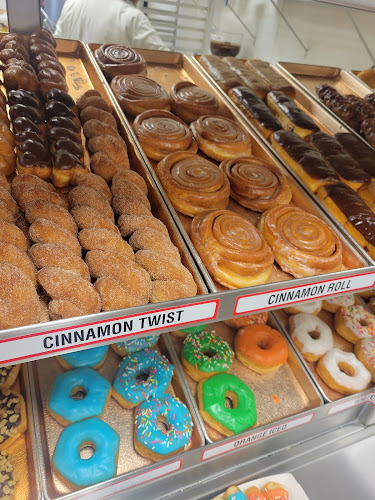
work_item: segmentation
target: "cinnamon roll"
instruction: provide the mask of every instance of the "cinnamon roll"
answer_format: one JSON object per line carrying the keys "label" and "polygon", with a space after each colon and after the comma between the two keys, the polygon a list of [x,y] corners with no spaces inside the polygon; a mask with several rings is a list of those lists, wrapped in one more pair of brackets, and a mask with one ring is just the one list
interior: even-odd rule
{"label": "cinnamon roll", "polygon": [[191,238],[204,264],[211,275],[216,281],[229,288],[241,288],[266,283],[270,279],[274,259],[271,250],[262,235],[249,220],[242,216],[228,210],[204,211],[193,219],[191,230]]}
{"label": "cinnamon roll", "polygon": [[220,161],[241,156],[251,155],[251,140],[250,136],[239,124],[232,120],[227,118],[215,116],[202,116],[190,125],[191,129],[201,151],[211,158]]}
{"label": "cinnamon roll", "polygon": [[118,75],[141,74],[146,74],[146,60],[137,51],[127,46],[112,44],[104,44],[97,49],[94,54],[99,65],[105,76],[111,79]]}
{"label": "cinnamon roll", "polygon": [[214,164],[198,155],[183,151],[172,153],[164,158],[157,166],[157,173],[162,184],[173,205],[179,212],[192,217],[205,210],[213,209],[225,209],[229,202],[230,187],[229,182],[225,174]]}
{"label": "cinnamon roll", "polygon": [[336,234],[321,220],[315,216],[299,208],[291,206],[277,206],[263,213],[258,225],[260,231],[271,248],[276,261],[282,269],[297,278],[322,274],[330,272],[336,272],[342,269],[342,245]]}
{"label": "cinnamon roll", "polygon": [[177,83],[172,86],[170,94],[171,96],[171,107],[173,112],[187,123],[197,120],[201,115],[214,115],[219,113],[220,105],[216,97],[206,90],[200,88],[191,82],[187,81],[183,81]]}
{"label": "cinnamon roll", "polygon": [[169,154],[176,151],[189,151],[195,153],[198,149],[197,145],[193,139],[192,132],[181,119],[169,112],[161,110],[150,110],[144,112],[137,116],[133,123],[133,128],[143,149],[149,158],[160,161]]}
{"label": "cinnamon roll", "polygon": [[291,200],[292,194],[285,176],[283,172],[275,165],[266,162],[259,158],[251,157],[242,157],[224,161],[220,164],[220,168],[225,172],[229,180],[231,189],[231,197],[237,201],[241,205],[254,211],[263,212],[278,205],[287,205]]}
{"label": "cinnamon roll", "polygon": [[111,87],[122,109],[126,112],[134,116],[150,109],[160,109],[170,111],[170,99],[163,87],[156,82],[142,75],[120,75],[112,79]]}

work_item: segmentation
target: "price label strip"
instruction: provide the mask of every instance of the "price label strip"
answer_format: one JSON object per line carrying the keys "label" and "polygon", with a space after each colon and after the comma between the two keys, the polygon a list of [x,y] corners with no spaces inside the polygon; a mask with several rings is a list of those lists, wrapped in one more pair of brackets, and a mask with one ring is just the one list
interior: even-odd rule
{"label": "price label strip", "polygon": [[353,407],[369,402],[375,407],[375,392],[373,393],[367,394],[363,396],[355,397],[337,404],[335,404],[329,408],[327,412],[327,416],[329,416],[340,412]]}
{"label": "price label strip", "polygon": [[202,452],[201,461],[205,461],[240,448],[250,444],[267,438],[311,422],[316,412],[314,412],[291,420],[282,424],[278,424],[259,431],[248,434],[240,438],[212,447]]}
{"label": "price label strip", "polygon": [[240,296],[237,298],[233,315],[237,315],[245,313],[249,313],[297,304],[303,302],[310,300],[319,299],[333,295],[352,293],[375,287],[375,273],[366,273],[366,274],[350,276],[343,278],[337,278],[307,285],[291,286],[289,288]]}
{"label": "price label strip", "polygon": [[7,364],[62,352],[86,346],[97,347],[101,342],[111,340],[116,341],[142,333],[150,333],[167,328],[173,329],[178,326],[188,325],[203,321],[216,319],[220,300],[213,300],[156,310],[156,311],[143,313],[120,317],[106,321],[90,323],[26,335],[0,340],[0,364]]}

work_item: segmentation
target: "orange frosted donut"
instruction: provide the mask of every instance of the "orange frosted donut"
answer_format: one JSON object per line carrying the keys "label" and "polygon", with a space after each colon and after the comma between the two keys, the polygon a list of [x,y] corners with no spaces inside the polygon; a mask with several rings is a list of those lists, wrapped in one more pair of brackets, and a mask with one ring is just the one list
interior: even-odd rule
{"label": "orange frosted donut", "polygon": [[239,330],[236,336],[235,343],[235,353],[239,361],[249,368],[258,373],[262,374],[274,371],[281,367],[288,357],[288,347],[286,341],[280,333],[266,325],[262,324],[254,324],[243,327]]}

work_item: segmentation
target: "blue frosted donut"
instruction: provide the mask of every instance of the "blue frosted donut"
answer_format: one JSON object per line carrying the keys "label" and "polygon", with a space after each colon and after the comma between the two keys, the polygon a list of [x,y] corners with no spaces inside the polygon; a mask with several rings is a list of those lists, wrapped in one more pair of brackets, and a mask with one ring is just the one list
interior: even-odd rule
{"label": "blue frosted donut", "polygon": [[[84,367],[63,373],[57,376],[50,394],[48,404],[48,409],[54,418],[63,425],[67,425],[90,417],[102,415],[111,394],[111,385],[108,380],[91,368]],[[74,395],[79,392],[84,393],[83,399],[74,399]]]}
{"label": "blue frosted donut", "polygon": [[65,354],[56,357],[60,363],[65,369],[69,369],[83,367],[88,367],[96,369],[104,362],[108,350],[108,346],[102,346],[98,347]]}
{"label": "blue frosted donut", "polygon": [[113,395],[121,405],[127,408],[131,408],[137,405],[146,399],[161,396],[169,385],[173,372],[173,365],[161,354],[153,350],[145,349],[128,355],[121,363],[113,383]]}
{"label": "blue frosted donut", "polygon": [[111,344],[112,349],[118,354],[123,357],[127,356],[130,352],[131,353],[146,349],[154,347],[158,341],[159,335],[152,335],[141,338],[136,338],[117,343]]}
{"label": "blue frosted donut", "polygon": [[[175,398],[168,394],[166,394],[159,398],[151,399],[144,402],[136,409],[135,420],[135,448],[141,455],[150,457],[154,460],[160,460],[171,454],[184,451],[190,443],[192,431],[192,421],[191,416],[186,406],[177,398]],[[163,431],[157,426],[158,418],[162,415],[168,431]]]}
{"label": "blue frosted donut", "polygon": [[[110,479],[116,475],[117,465],[117,459],[120,439],[118,435],[109,425],[98,418],[94,417],[71,425],[65,428],[60,436],[55,449],[53,460],[53,464],[57,472],[70,483],[78,487],[85,487]],[[80,450],[86,445],[92,445],[94,452],[92,456],[88,459],[82,459],[80,455]]]}

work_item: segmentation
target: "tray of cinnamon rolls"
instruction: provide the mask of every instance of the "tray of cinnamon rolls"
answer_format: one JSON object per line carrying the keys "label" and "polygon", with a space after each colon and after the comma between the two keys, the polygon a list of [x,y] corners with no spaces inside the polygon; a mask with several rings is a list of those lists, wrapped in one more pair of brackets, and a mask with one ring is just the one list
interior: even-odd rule
{"label": "tray of cinnamon rolls", "polygon": [[[201,424],[207,442],[211,443],[261,427],[290,416],[322,405],[323,401],[292,348],[271,314],[263,312],[212,324],[172,331],[167,337],[174,348],[174,364],[179,364],[184,375],[184,381],[201,420]],[[233,412],[233,407],[239,411]]]}
{"label": "tray of cinnamon rolls", "polygon": [[[109,47],[91,44],[90,48],[95,59],[102,70],[129,124],[129,128],[183,235],[211,291],[240,288],[339,271],[364,265],[366,258],[349,248],[310,198],[297,184],[237,112],[226,101],[219,90],[190,59],[181,54],[138,50],[138,59],[142,62],[136,75],[126,74],[126,59],[135,59],[124,49],[123,57],[116,59],[120,49],[110,51]],[[312,245],[306,253],[305,244]],[[117,64],[117,75],[113,76]],[[286,87],[293,88],[287,81]]]}
{"label": "tray of cinnamon rolls", "polygon": [[279,326],[292,343],[300,360],[315,382],[325,401],[331,402],[352,394],[360,393],[373,386],[375,379],[375,344],[374,340],[375,326],[375,317],[373,313],[359,295],[340,295],[335,297],[328,297],[323,300],[312,301],[304,304],[298,304],[276,311],[274,315]]}
{"label": "tray of cinnamon rolls", "polygon": [[[175,456],[202,447],[205,443],[198,416],[181,381],[179,367],[175,365],[164,335],[152,335],[140,339],[134,338],[113,344],[39,360],[30,364],[31,378],[35,387],[33,411],[37,426],[37,442],[43,494],[44,499],[83,498],[106,498],[112,485],[121,484],[121,488],[127,489],[132,477],[158,468]],[[94,453],[93,460],[88,460]]]}
{"label": "tray of cinnamon rolls", "polygon": [[[310,91],[303,88],[304,78],[309,82],[311,89],[326,78],[333,81],[340,90],[353,81],[353,88],[364,86],[353,77],[338,69],[286,63],[281,63],[277,66],[258,60],[241,61],[230,58],[221,59],[214,56],[196,56],[196,61],[216,83],[223,93],[227,92],[226,98],[238,109],[241,115],[271,147],[302,184],[315,195],[315,200],[323,210],[332,215],[340,231],[344,228],[344,234],[357,248],[361,246],[371,259],[375,257],[373,231],[375,220],[372,208],[374,201],[371,194],[374,188],[374,151],[356,131],[350,132],[348,125],[340,121],[312,95]],[[293,75],[286,72],[285,67],[293,69]],[[243,86],[238,86],[241,79]]]}
{"label": "tray of cinnamon rolls", "polygon": [[0,117],[0,296],[7,306],[0,311],[0,329],[14,328],[53,320],[70,319],[75,317],[188,297],[206,293],[205,284],[150,174],[116,110],[84,45],[80,42],[64,40],[55,41],[47,30],[39,30],[28,37],[12,34],[0,37],[0,60],[3,66],[3,91],[0,95],[1,108]]}

